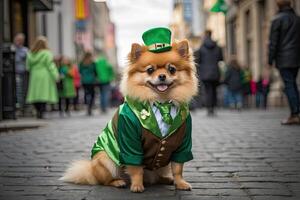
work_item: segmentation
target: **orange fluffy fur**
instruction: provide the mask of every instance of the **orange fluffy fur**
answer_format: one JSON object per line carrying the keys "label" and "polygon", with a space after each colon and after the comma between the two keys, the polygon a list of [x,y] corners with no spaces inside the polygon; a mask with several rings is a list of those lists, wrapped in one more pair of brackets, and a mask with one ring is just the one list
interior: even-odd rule
{"label": "orange fluffy fur", "polygon": [[[196,71],[193,60],[192,54],[189,49],[187,41],[174,42],[170,51],[159,53],[154,53],[147,51],[147,47],[137,44],[133,44],[129,57],[129,64],[124,73],[121,82],[121,90],[124,96],[128,96],[143,101],[167,101],[171,100],[177,104],[190,101],[193,96],[197,94],[198,84],[196,76]],[[118,187],[126,186],[126,182],[120,178],[121,169],[117,167],[104,151],[95,155],[91,161],[77,161],[72,164],[61,179],[67,182],[72,182],[78,184],[97,184],[108,185]],[[142,166],[126,166],[128,173],[131,179],[131,191],[136,192],[142,192],[144,189],[143,182],[154,183],[160,182],[166,184],[174,183],[177,189],[188,190],[192,188],[182,177],[183,164],[176,163],[173,163],[163,168],[154,171],[144,170]],[[171,86],[165,91],[162,92],[158,91],[149,84],[157,81],[159,75],[166,75],[166,81],[169,81]],[[172,74],[167,70],[170,64],[176,68],[176,73]],[[149,66],[153,67],[155,70],[152,74],[146,73]]]}
{"label": "orange fluffy fur", "polygon": [[[156,53],[149,52],[145,46],[136,46],[139,44],[134,44],[132,48],[134,51],[134,48],[140,48],[139,50],[141,54],[139,58],[135,60],[133,53],[129,54],[129,66],[125,70],[123,77],[120,84],[121,90],[124,96],[129,96],[140,100],[141,101],[154,101],[161,100],[163,101],[172,100],[179,103],[184,102],[189,102],[193,96],[197,94],[198,86],[198,81],[196,77],[196,69],[193,61],[193,57],[191,52],[187,49],[184,55],[180,55],[180,48],[188,48],[188,46],[184,47],[179,45],[183,43],[186,46],[187,41],[182,41],[181,43],[172,43],[172,50],[158,54]],[[157,93],[145,83],[149,78],[149,76],[145,70],[148,65],[156,66],[160,68],[152,74],[150,78],[155,79],[159,73],[163,73],[173,79],[175,85],[172,89],[165,93]],[[170,75],[167,71],[165,67],[167,63],[174,64],[177,70],[176,75]]]}

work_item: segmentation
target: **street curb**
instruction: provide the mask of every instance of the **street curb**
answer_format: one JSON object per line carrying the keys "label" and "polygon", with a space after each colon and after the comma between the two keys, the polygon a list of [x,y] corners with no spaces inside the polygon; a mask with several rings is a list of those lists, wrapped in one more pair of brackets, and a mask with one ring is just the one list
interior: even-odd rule
{"label": "street curb", "polygon": [[48,124],[44,122],[32,121],[27,121],[29,122],[23,121],[9,121],[7,122],[1,122],[0,125],[0,133],[5,132],[14,131],[18,131],[28,129],[34,129],[42,127],[47,125]]}

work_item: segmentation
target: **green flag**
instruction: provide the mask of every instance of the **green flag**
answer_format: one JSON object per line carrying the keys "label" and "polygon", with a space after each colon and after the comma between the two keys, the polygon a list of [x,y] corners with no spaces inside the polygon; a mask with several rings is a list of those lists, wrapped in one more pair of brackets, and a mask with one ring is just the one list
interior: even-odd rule
{"label": "green flag", "polygon": [[225,15],[228,9],[228,7],[224,1],[225,0],[217,0],[217,1],[210,10],[212,12],[223,12]]}

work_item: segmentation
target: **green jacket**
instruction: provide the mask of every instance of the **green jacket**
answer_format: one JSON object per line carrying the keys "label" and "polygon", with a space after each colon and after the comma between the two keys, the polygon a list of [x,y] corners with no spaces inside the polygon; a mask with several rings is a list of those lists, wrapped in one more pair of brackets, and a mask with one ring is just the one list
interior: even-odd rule
{"label": "green jacket", "polygon": [[94,62],[93,62],[90,64],[86,65],[82,63],[79,64],[79,70],[81,77],[81,83],[84,84],[94,84],[96,80],[96,66]]}
{"label": "green jacket", "polygon": [[[191,133],[191,119],[187,105],[181,105],[167,135],[163,137],[157,124],[156,119],[149,102],[142,103],[128,98],[127,97],[125,103],[121,105],[113,118],[98,137],[91,151],[92,157],[100,151],[105,151],[114,162],[118,165],[144,165],[149,169],[155,169],[156,166],[152,165],[156,163],[158,157],[154,155],[163,155],[160,160],[164,160],[159,167],[162,167],[171,161],[182,163],[194,159],[191,150],[192,146]],[[166,145],[164,153],[159,152],[159,149],[164,145]],[[172,146],[171,141],[178,144]],[[181,133],[177,132],[181,129]]]}
{"label": "green jacket", "polygon": [[59,68],[59,72],[61,76],[63,88],[62,87],[62,91],[59,92],[61,97],[68,98],[72,98],[76,96],[75,88],[73,78],[73,76],[75,75],[71,74],[73,70],[71,69],[67,66],[62,66]]}
{"label": "green jacket", "polygon": [[53,57],[52,53],[48,50],[42,50],[36,53],[29,52],[27,56],[26,63],[26,67],[30,74],[29,79],[29,86],[26,100],[28,104],[29,103],[41,102],[50,103],[58,103],[58,96],[57,92],[56,83],[59,77],[58,71],[53,61]]}
{"label": "green jacket", "polygon": [[99,83],[110,83],[115,77],[114,72],[112,66],[107,60],[105,57],[100,57],[96,62],[96,66],[97,78]]}

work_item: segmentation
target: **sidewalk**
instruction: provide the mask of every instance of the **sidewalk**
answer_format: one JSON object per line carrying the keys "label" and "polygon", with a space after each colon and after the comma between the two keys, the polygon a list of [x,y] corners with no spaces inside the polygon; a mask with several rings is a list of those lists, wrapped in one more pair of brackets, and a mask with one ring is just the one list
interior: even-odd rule
{"label": "sidewalk", "polygon": [[86,200],[136,200],[140,199],[147,200],[157,199],[176,200],[263,200],[300,200],[300,126],[280,126],[280,119],[286,117],[288,110],[257,111],[253,110],[240,112],[219,111],[217,118],[207,118],[204,111],[192,112],[193,124],[193,146],[194,160],[186,164],[184,170],[184,176],[192,185],[193,191],[176,191],[173,186],[158,185],[152,186],[146,186],[146,191],[141,194],[134,194],[130,192],[128,187],[124,189],[119,189],[101,186],[91,186],[67,184],[58,180],[70,161],[77,159],[89,159],[92,145],[98,135],[112,115],[113,110],[106,115],[95,114],[92,118],[86,117],[83,113],[75,114],[69,118],[52,117],[48,120],[40,121],[47,124],[37,129],[28,129],[6,133],[0,133],[0,200],[51,200],[55,199]]}
{"label": "sidewalk", "polygon": [[0,121],[0,132],[4,132],[22,130],[29,129],[33,129],[45,126],[48,124],[46,121],[33,119],[27,118],[21,119],[23,118],[16,120],[8,120]]}

